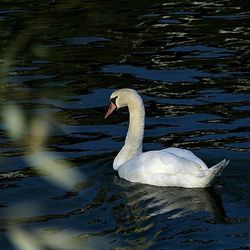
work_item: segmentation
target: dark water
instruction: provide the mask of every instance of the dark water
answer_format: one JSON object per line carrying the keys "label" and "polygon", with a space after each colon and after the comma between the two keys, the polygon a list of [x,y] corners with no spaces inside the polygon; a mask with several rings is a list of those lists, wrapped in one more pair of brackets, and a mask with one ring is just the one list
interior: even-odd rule
{"label": "dark water", "polygon": [[[1,122],[0,215],[0,250],[14,249],[7,232],[13,225],[32,233],[44,234],[48,232],[55,238],[61,233],[71,233],[68,241],[74,239],[82,248],[70,247],[66,249],[250,249],[250,130],[249,39],[249,26],[250,16],[248,0],[234,1],[141,1],[76,1],[14,1],[3,0],[0,4],[0,44],[1,82],[0,97],[2,105],[12,101],[23,109],[29,119],[34,115],[50,115],[57,124],[52,129],[47,143],[50,150],[71,163],[85,177],[69,190],[64,190],[48,182],[33,170],[23,158],[25,154],[23,146],[10,140]],[[210,166],[225,158],[230,159],[230,164],[210,189],[161,188],[129,183],[119,178],[112,168],[112,161],[122,145],[127,128],[127,112],[118,112],[108,120],[103,119],[111,91],[123,87],[136,88],[143,97],[146,108],[146,125],[144,141],[144,150],[160,149],[171,145],[191,149]],[[29,203],[38,208],[31,213],[25,207]],[[62,250],[68,237],[58,238]],[[59,249],[49,246],[41,249]]]}

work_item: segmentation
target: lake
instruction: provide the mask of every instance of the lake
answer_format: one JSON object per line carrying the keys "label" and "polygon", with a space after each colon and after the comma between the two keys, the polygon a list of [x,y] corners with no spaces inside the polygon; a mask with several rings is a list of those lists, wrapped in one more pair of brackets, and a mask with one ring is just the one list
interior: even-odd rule
{"label": "lake", "polygon": [[[0,249],[6,250],[17,249],[184,249],[250,249],[250,95],[249,72],[249,4],[247,0],[189,1],[185,0],[155,1],[130,0],[114,1],[95,0],[91,1],[71,0],[58,1],[26,0],[15,1],[3,0],[0,4],[0,87],[1,112],[0,135]],[[212,187],[206,189],[164,188],[127,182],[119,177],[112,167],[113,160],[123,144],[128,125],[128,113],[126,109],[120,110],[107,119],[104,119],[111,93],[118,88],[132,88],[137,90],[143,98],[146,111],[146,120],[144,140],[144,151],[174,146],[189,149],[206,162],[209,167],[224,159],[229,159],[230,163],[216,180]],[[59,172],[66,173],[62,177]]]}

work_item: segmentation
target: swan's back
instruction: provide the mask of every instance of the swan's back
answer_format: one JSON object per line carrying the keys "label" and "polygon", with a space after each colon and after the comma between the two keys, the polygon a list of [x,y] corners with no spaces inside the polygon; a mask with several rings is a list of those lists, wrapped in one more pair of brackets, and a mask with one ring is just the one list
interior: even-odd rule
{"label": "swan's back", "polygon": [[206,169],[207,169],[207,166],[203,161],[190,151],[189,150],[172,147],[170,147],[163,150],[161,150],[165,152],[165,151],[175,155],[182,158],[192,161],[198,164],[201,168]]}
{"label": "swan's back", "polygon": [[120,177],[132,182],[136,182],[158,186],[176,186],[190,188],[202,188],[210,186],[214,180],[216,176],[220,174],[223,169],[228,165],[229,161],[224,160],[212,167],[208,169],[205,163],[189,151],[176,148],[171,148],[158,151],[151,151],[140,154],[129,160],[119,167],[118,172]]}
{"label": "swan's back", "polygon": [[[196,160],[199,159],[191,153],[185,152],[186,156],[185,159],[183,154],[182,157],[174,154],[174,148],[169,148],[169,150],[151,151],[140,154],[131,159],[126,162],[118,169],[119,175],[121,177],[132,182],[137,182],[154,185],[161,186],[183,186],[183,182],[184,183],[191,181],[199,176],[201,172],[207,170],[204,163],[200,160],[200,161]],[[179,154],[182,152],[177,150]],[[201,161],[201,165],[198,164]],[[190,159],[195,159],[195,161]]]}

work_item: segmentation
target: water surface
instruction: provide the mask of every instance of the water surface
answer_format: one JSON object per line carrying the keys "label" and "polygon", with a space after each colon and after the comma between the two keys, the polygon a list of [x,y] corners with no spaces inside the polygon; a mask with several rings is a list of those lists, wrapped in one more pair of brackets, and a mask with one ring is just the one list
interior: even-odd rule
{"label": "water surface", "polygon": [[[35,117],[45,117],[51,122],[50,135],[46,142],[48,150],[60,159],[65,159],[82,175],[79,181],[66,190],[52,184],[33,170],[24,157],[26,153],[24,145],[10,139],[2,121],[0,125],[0,148],[1,158],[0,181],[0,249],[15,249],[7,233],[15,226],[35,235],[48,235],[58,238],[62,247],[73,241],[72,246],[65,249],[77,249],[73,243],[85,249],[250,249],[250,243],[250,185],[250,132],[249,41],[249,10],[248,1],[130,1],[53,1],[49,3],[34,0],[13,2],[6,0],[0,3],[1,104],[14,103],[22,109],[28,121]],[[210,166],[225,158],[231,162],[210,189],[161,188],[131,183],[119,178],[112,168],[112,160],[122,146],[128,125],[126,109],[115,114],[107,120],[103,119],[110,95],[114,90],[123,87],[135,88],[142,95],[146,109],[146,122],[144,142],[144,151],[173,146],[187,148],[193,151]],[[65,238],[58,237],[65,233]]]}

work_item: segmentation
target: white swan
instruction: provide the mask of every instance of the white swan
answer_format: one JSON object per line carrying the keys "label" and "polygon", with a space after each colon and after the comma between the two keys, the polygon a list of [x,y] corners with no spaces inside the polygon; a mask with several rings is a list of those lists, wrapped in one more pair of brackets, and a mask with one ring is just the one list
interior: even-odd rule
{"label": "white swan", "polygon": [[142,99],[136,91],[132,89],[120,89],[113,92],[110,98],[110,105],[105,117],[106,118],[114,111],[122,107],[128,106],[130,116],[129,123],[129,127],[124,146],[122,148],[114,160],[113,164],[113,168],[118,171],[120,177],[129,181],[134,182],[159,186],[172,186],[190,188],[204,188],[210,186],[214,180],[215,177],[220,174],[222,170],[226,167],[229,161],[224,160],[209,169],[206,164],[189,150],[181,149],[172,147],[161,150],[154,151],[150,151],[142,153],[142,143],[144,131],[144,124],[145,112]]}

